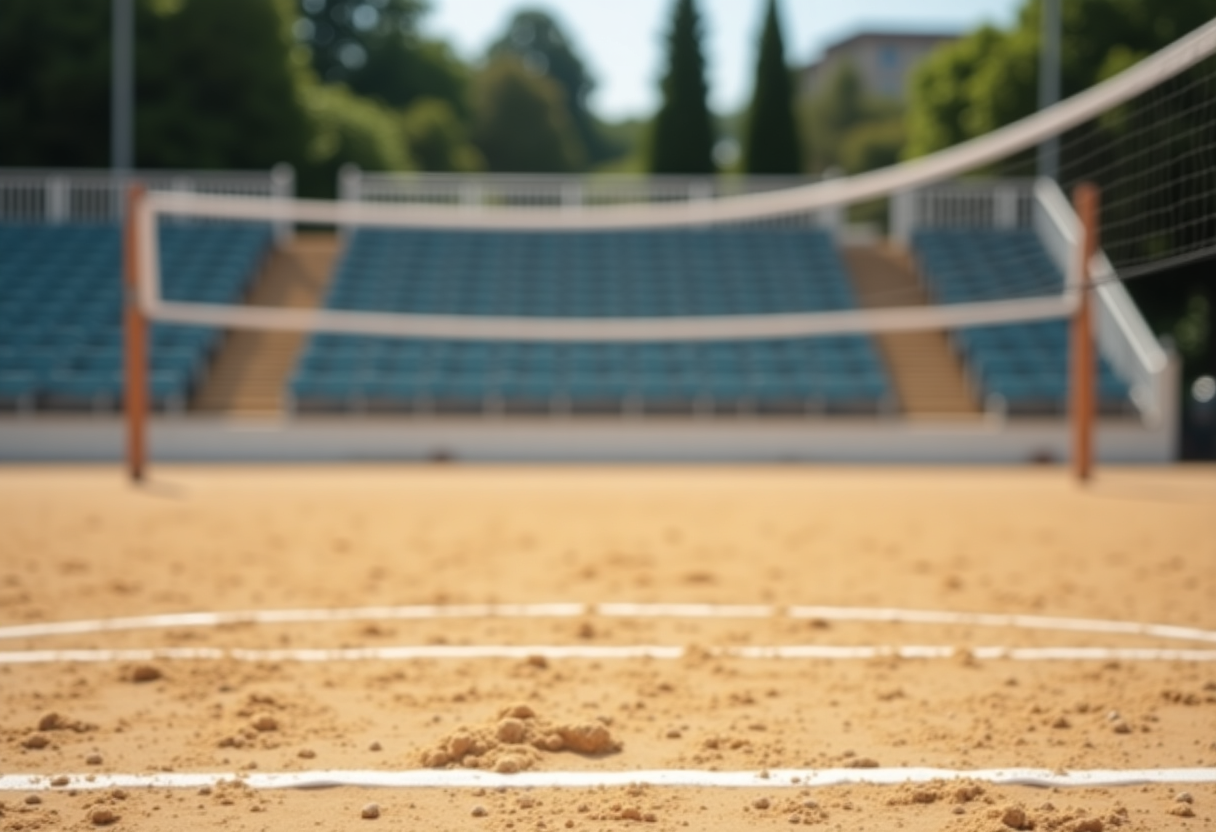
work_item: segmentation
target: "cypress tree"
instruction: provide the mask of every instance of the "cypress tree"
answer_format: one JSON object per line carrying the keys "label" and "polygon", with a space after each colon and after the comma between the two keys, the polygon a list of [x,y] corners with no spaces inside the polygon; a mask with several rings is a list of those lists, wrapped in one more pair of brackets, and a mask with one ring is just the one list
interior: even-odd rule
{"label": "cypress tree", "polygon": [[785,60],[785,53],[776,0],[769,1],[761,42],[745,146],[745,170],[752,174],[800,174],[803,170],[797,124],[793,106],[793,84],[791,74]]}
{"label": "cypress tree", "polygon": [[700,43],[700,20],[693,0],[677,0],[672,28],[668,38],[669,54],[668,70],[662,86],[663,103],[656,117],[653,128],[650,169],[655,174],[710,174],[716,172],[713,158],[714,136],[713,123],[707,102],[708,88],[705,78],[705,64]]}

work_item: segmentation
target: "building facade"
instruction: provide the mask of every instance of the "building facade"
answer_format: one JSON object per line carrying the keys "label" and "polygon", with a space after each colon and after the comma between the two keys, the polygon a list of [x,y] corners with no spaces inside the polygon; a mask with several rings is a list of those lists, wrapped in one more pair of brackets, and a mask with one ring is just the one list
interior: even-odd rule
{"label": "building facade", "polygon": [[828,47],[820,60],[806,67],[802,72],[802,95],[813,98],[827,86],[844,65],[850,64],[858,71],[865,92],[871,96],[902,102],[907,99],[910,74],[914,67],[938,46],[956,39],[956,34],[932,33],[862,32]]}

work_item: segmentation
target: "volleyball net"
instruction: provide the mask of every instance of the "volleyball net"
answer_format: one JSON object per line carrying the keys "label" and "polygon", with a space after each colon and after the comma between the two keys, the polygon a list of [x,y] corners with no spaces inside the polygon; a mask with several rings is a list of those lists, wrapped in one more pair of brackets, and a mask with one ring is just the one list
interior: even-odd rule
{"label": "volleyball net", "polygon": [[[1097,298],[1097,335],[1103,352],[1127,381],[1143,412],[1150,411],[1166,356],[1141,320],[1120,280],[1150,279],[1163,270],[1216,254],[1216,29],[1215,20],[1110,79],[1012,125],[940,152],[869,173],[726,197],[698,191],[640,201],[590,200],[569,192],[523,205],[464,191],[410,201],[391,188],[367,189],[337,201],[239,197],[157,191],[135,201],[129,225],[131,288],[139,313],[154,322],[245,330],[499,344],[694,344],[863,336],[902,331],[950,330],[1069,318],[1092,287]],[[346,243],[336,271],[345,275],[346,290],[331,292],[322,308],[298,309],[170,292],[157,240],[164,226],[192,223],[252,224],[277,229],[298,227],[335,229]],[[874,286],[863,298],[832,283],[848,283],[834,257],[853,240],[840,221],[849,207],[879,201],[887,202],[887,237],[916,263],[922,291],[910,299],[907,291]],[[1101,249],[1086,253],[1084,226],[1071,204],[1071,193],[1083,181],[1101,188]],[[1059,178],[1035,178],[1034,149],[1050,139],[1060,144]],[[394,274],[394,287],[357,292],[361,270]],[[415,276],[428,274],[430,286],[408,288]]]}

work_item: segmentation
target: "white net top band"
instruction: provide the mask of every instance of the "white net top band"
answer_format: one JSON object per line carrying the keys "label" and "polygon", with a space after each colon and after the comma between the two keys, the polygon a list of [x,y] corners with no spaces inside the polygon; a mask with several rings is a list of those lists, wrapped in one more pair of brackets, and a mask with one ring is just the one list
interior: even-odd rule
{"label": "white net top band", "polygon": [[950,328],[1062,318],[1071,314],[1076,306],[1075,294],[1051,297],[935,306],[777,314],[656,318],[558,318],[380,313],[323,309],[313,310],[224,306],[156,300],[146,310],[152,319],[166,322],[237,329],[268,330],[473,341],[642,343],[647,342],[693,342],[777,339]]}

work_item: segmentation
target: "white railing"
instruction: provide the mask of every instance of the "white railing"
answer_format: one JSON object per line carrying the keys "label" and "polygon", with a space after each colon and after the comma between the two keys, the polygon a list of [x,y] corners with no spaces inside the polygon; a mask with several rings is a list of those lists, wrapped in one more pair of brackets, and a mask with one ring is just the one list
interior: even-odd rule
{"label": "white railing", "polygon": [[268,171],[189,171],[145,170],[117,173],[105,170],[77,169],[40,169],[0,168],[0,222],[45,223],[118,223],[123,216],[126,191],[130,184],[141,183],[151,190],[239,196],[289,198],[295,196],[295,171],[290,165],[281,164]]}
{"label": "white railing", "polygon": [[1120,376],[1129,383],[1131,398],[1147,423],[1155,426],[1172,420],[1175,407],[1173,387],[1168,371],[1170,364],[1168,356],[1149,328],[1105,254],[1099,254],[1091,269],[1093,279],[1096,283],[1094,309],[1097,339],[1101,352]]}
{"label": "white railing", "polygon": [[1000,180],[962,181],[915,190],[897,192],[891,199],[891,236],[905,245],[910,242],[913,231],[919,228],[965,227],[1004,228],[1024,228],[1033,225],[1034,209],[1034,181],[1027,179],[1004,179]]}
{"label": "white railing", "polygon": [[[1146,422],[1151,425],[1160,424],[1172,410],[1168,373],[1168,356],[1153,334],[1126,290],[1106,254],[1100,250],[1090,265],[1091,278],[1095,285],[1093,306],[1097,342],[1101,353],[1129,387],[1132,400]],[[1035,186],[1035,229],[1052,259],[1065,275],[1069,286],[1078,286],[1080,222],[1063,192],[1054,180],[1040,177]]]}
{"label": "white railing", "polygon": [[[999,180],[964,182],[899,193],[892,198],[892,236],[907,246],[917,228],[1032,228],[1055,266],[1065,275],[1066,288],[1079,286],[1080,222],[1065,194],[1054,180],[1042,178],[1035,180]],[[1103,252],[1099,251],[1091,265],[1091,276],[1096,284],[1094,310],[1098,350],[1129,388],[1132,400],[1146,424],[1156,426],[1168,421],[1173,408],[1168,356],[1152,333]]]}
{"label": "white railing", "polygon": [[[561,208],[576,211],[584,207],[663,203],[702,203],[726,197],[783,190],[819,181],[814,177],[769,176],[753,177],[707,177],[618,175],[584,176],[536,174],[459,174],[366,172],[349,164],[340,171],[338,185],[339,199],[343,201],[425,205],[457,205],[473,210],[507,207]],[[805,216],[776,220],[782,224],[812,225],[836,230],[843,224],[843,209],[836,208],[809,213]]]}
{"label": "white railing", "polygon": [[1066,287],[1076,287],[1079,283],[1079,259],[1077,254],[1079,222],[1066,196],[1053,179],[1041,178],[1035,182],[1034,193],[1033,228],[1052,262],[1065,277]]}

